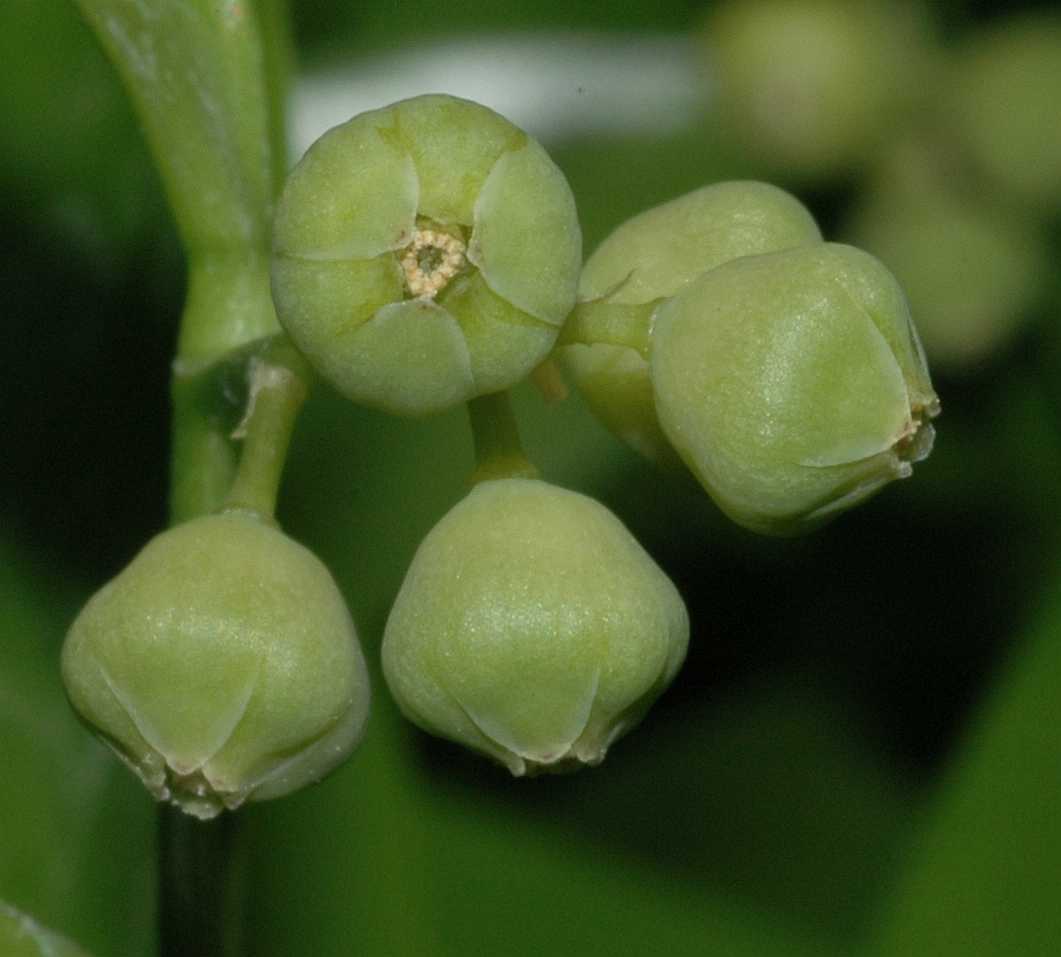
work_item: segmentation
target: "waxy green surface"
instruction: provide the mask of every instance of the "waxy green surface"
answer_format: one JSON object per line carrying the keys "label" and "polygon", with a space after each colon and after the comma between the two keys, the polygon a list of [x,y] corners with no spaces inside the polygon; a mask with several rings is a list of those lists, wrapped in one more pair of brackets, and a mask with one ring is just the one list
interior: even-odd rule
{"label": "waxy green surface", "polygon": [[673,446],[722,510],[738,523],[761,533],[787,535],[806,531],[870,496],[890,481],[910,474],[910,464],[929,454],[934,431],[927,421],[939,408],[903,293],[890,273],[872,256],[847,245],[820,244],[788,251],[734,260],[704,275],[657,311],[650,370],[661,423]]}
{"label": "waxy green surface", "polygon": [[[820,241],[822,236],[811,214],[795,197],[769,184],[752,181],[734,181],[709,185],[640,213],[619,226],[599,246],[584,266],[579,287],[579,302],[626,305],[645,304],[671,296],[706,271],[737,257],[780,250]],[[615,434],[656,464],[677,468],[680,463],[659,425],[654,405],[647,356],[632,348],[603,342],[565,346],[561,351],[566,366],[595,413]],[[643,323],[651,324],[652,310],[645,309]]]}
{"label": "waxy green surface", "polygon": [[[397,414],[418,415],[441,411],[475,396],[507,388],[524,377],[551,350],[559,328],[573,304],[581,260],[581,237],[573,198],[564,177],[537,142],[488,108],[449,96],[426,95],[358,116],[320,137],[291,174],[280,202],[274,229],[273,291],[281,323],[321,374],[349,399]],[[463,244],[461,269],[432,296],[419,294],[407,283],[402,268],[403,253],[422,230],[442,231]]]}
{"label": "waxy green surface", "polygon": [[689,625],[683,601],[666,576],[612,513],[590,498],[537,480],[507,479],[481,482],[434,527],[417,551],[388,620],[382,648],[384,674],[403,712],[427,731],[458,741],[495,759],[517,775],[600,763],[612,741],[633,727],[675,675],[685,655]]}
{"label": "waxy green surface", "polygon": [[322,777],[344,759],[361,734],[368,712],[368,676],[352,622],[331,575],[310,552],[252,514],[232,513],[199,518],[164,532],[149,542],[128,567],[90,600],[70,629],[63,651],[63,676],[70,700],[81,717],[127,762],[159,800],[170,800],[195,816],[207,818],[246,801],[277,797]]}

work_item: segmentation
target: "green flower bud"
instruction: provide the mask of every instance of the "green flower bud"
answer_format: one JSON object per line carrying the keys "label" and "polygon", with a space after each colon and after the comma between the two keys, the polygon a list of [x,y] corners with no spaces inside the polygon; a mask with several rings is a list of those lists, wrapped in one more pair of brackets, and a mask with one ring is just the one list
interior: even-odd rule
{"label": "green flower bud", "polygon": [[[576,323],[591,309],[604,316],[616,315],[623,319],[624,330],[640,326],[640,341],[647,345],[654,308],[706,271],[737,257],[780,250],[821,241],[821,234],[810,212],[790,194],[763,182],[736,181],[709,185],[641,213],[616,228],[587,261],[581,276]],[[635,348],[606,341],[587,341],[609,332],[588,327],[578,343],[565,346],[560,352],[567,369],[594,412],[608,428],[648,459],[663,467],[679,467],[680,461],[660,428],[654,406],[647,356]]]}
{"label": "green flower bud", "polygon": [[537,142],[488,108],[448,96],[429,94],[360,115],[320,137],[291,174],[281,198],[274,227],[273,292],[280,320],[293,340],[325,378],[352,400],[399,414],[426,414],[514,385],[550,352],[561,324],[573,305],[581,259],[581,236],[572,195],[564,177]]}
{"label": "green flower bud", "polygon": [[707,273],[657,310],[650,366],[661,424],[677,451],[721,509],[739,524],[767,534],[792,534],[808,530],[868,497],[892,479],[909,476],[912,464],[929,454],[934,433],[927,419],[938,413],[938,404],[902,291],[892,276],[876,259],[856,248],[834,244],[818,245],[731,261]]}
{"label": "green flower bud", "polygon": [[714,10],[704,34],[720,109],[727,125],[754,157],[785,175],[813,179],[837,175],[871,158],[924,86],[929,65],[927,20],[922,5],[892,0],[730,0]]}
{"label": "green flower bud", "polygon": [[998,27],[977,37],[959,59],[954,72],[948,116],[966,148],[983,171],[1014,196],[1037,206],[1045,202],[1056,209],[1061,206],[1061,124],[1057,120],[1058,103],[1061,99],[1061,17],[1034,15],[1002,22]]}
{"label": "green flower bud", "polygon": [[482,481],[438,523],[419,547],[391,612],[383,642],[383,667],[388,684],[405,715],[427,731],[460,742],[497,760],[517,775],[600,763],[611,743],[635,725],[676,674],[687,649],[688,621],[683,602],[671,582],[611,512],[585,496],[529,478]]}
{"label": "green flower bud", "polygon": [[343,760],[359,738],[367,715],[369,692],[366,668],[347,609],[331,575],[309,551],[250,513],[232,512],[197,519],[157,535],[129,565],[89,601],[70,629],[63,650],[62,671],[69,698],[82,719],[130,765],[157,799],[171,801],[192,815],[206,819],[249,800],[276,798],[322,777]]}

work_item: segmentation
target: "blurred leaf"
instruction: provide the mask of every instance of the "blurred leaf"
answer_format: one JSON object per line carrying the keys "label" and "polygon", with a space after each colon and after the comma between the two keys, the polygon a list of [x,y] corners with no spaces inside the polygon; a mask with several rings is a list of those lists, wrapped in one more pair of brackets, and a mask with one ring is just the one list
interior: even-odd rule
{"label": "blurred leaf", "polygon": [[70,0],[6,0],[0,7],[0,116],[0,188],[67,238],[80,254],[94,259],[98,268],[121,268],[130,240],[159,214],[158,186],[129,105],[117,77]]}
{"label": "blurred leaf", "polygon": [[7,957],[89,957],[86,953],[74,944],[42,927],[30,918],[0,900],[0,951]]}
{"label": "blurred leaf", "polygon": [[1061,640],[1061,579],[1055,579],[1048,602],[1040,609],[951,766],[883,920],[879,945],[873,953],[906,957],[956,955],[963,957],[1056,955],[1061,937],[1061,911],[1057,906],[1058,875],[1061,864],[1061,759]]}
{"label": "blurred leaf", "polygon": [[5,539],[0,541],[0,701],[0,741],[3,745],[4,774],[0,777],[0,820],[5,821],[0,846],[0,896],[103,955],[149,955],[154,945],[153,803],[128,771],[77,723],[64,698],[58,671],[59,644],[80,596],[62,581],[62,571]]}
{"label": "blurred leaf", "polygon": [[883,761],[865,730],[861,708],[829,691],[819,677],[784,673],[671,704],[665,697],[650,722],[615,749],[603,771],[575,781],[561,809],[581,835],[596,837],[595,843],[631,852],[656,870],[665,867],[688,882],[819,933],[823,939],[849,943],[864,935],[885,873],[906,835],[912,796],[909,782]]}
{"label": "blurred leaf", "polygon": [[[558,833],[535,815],[500,807],[488,798],[456,794],[419,768],[410,733],[387,700],[377,704],[371,735],[347,767],[316,791],[292,801],[252,809],[251,839],[257,851],[252,871],[253,952],[262,955],[312,954],[421,955],[584,953],[695,955],[709,951],[733,955],[799,955],[817,952],[810,935],[793,929],[782,919],[746,907],[680,877],[643,864],[618,849],[587,842],[584,835]],[[489,767],[486,773],[502,776],[505,772]],[[521,782],[531,790],[542,782]]]}

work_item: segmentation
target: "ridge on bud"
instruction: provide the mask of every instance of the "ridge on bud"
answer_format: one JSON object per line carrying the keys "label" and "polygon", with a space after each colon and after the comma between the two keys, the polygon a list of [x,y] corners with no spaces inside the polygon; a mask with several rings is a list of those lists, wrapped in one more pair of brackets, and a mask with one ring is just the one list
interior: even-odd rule
{"label": "ridge on bud", "polygon": [[518,776],[600,763],[611,743],[635,725],[673,678],[685,657],[689,625],[683,601],[670,581],[614,515],[594,500],[535,479],[483,480],[438,523],[419,546],[384,630],[382,653],[385,678],[403,713],[421,728],[488,755]]}
{"label": "ridge on bud", "polygon": [[352,621],[331,575],[313,554],[253,513],[228,512],[192,520],[155,536],[118,576],[93,596],[72,625],[62,651],[62,673],[69,699],[81,719],[138,774],[152,794],[204,820],[244,802],[281,796],[321,778],[345,759],[360,737],[369,707],[368,675]]}
{"label": "ridge on bud", "polygon": [[[648,344],[654,308],[706,271],[735,258],[820,242],[821,234],[810,212],[792,195],[770,184],[753,181],[730,181],[708,185],[640,213],[617,227],[590,256],[582,272],[574,321],[579,320],[579,310],[592,309],[603,315],[634,315],[642,327],[639,339]],[[656,465],[680,467],[680,462],[659,426],[654,405],[647,355],[632,347],[605,340],[591,329],[574,344],[562,346],[560,353],[566,367],[595,414],[616,435]]]}
{"label": "ridge on bud", "polygon": [[734,260],[706,273],[657,311],[651,360],[652,381],[662,426],[674,447],[719,507],[739,524],[765,534],[790,535],[809,530],[873,494],[893,479],[909,476],[912,464],[930,454],[934,433],[930,420],[940,409],[902,290],[881,262],[852,246],[822,244]]}
{"label": "ridge on bud", "polygon": [[349,399],[393,413],[413,416],[437,412],[483,394],[506,389],[524,377],[551,351],[560,327],[573,304],[581,261],[581,235],[572,194],[564,176],[537,142],[501,116],[478,104],[444,95],[424,95],[359,115],[322,135],[289,176],[275,217],[272,269],[273,294],[281,324],[317,370]]}

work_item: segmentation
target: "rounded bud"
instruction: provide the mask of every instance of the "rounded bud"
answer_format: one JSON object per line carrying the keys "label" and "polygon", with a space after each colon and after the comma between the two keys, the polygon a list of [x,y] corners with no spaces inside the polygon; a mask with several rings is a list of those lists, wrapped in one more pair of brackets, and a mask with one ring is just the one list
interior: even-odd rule
{"label": "rounded bud", "polygon": [[965,147],[984,173],[1011,195],[1039,208],[1044,204],[1056,211],[1061,205],[1061,123],[1057,122],[1057,105],[1061,97],[1061,16],[1035,14],[1001,21],[998,26],[975,37],[957,60],[951,86],[949,119]]}
{"label": "rounded bud", "polygon": [[872,494],[889,481],[910,474],[912,464],[930,453],[934,432],[927,420],[938,412],[938,403],[902,291],[890,273],[874,257],[847,245],[823,244],[735,260],[707,273],[657,310],[650,367],[661,424],[672,444],[720,508],[739,524],[770,535],[805,532]]}
{"label": "rounded bud", "polygon": [[[822,241],[820,232],[811,214],[794,196],[772,185],[749,180],[711,184],[638,214],[615,229],[594,252],[583,268],[579,289],[580,307],[604,311],[646,306],[636,314],[636,321],[643,325],[642,341],[648,342],[654,307],[703,273],[734,258],[769,252]],[[561,348],[564,364],[594,412],[608,428],[656,465],[677,467],[681,464],[658,424],[646,356],[634,348],[603,341],[580,342]]]}
{"label": "rounded bud", "polygon": [[385,679],[404,713],[425,730],[461,743],[491,757],[519,775],[599,763],[611,743],[636,724],[675,675],[685,655],[689,626],[684,604],[672,583],[612,513],[591,498],[532,479],[506,479],[481,482],[436,525],[418,549],[387,622],[382,651]]}
{"label": "rounded bud", "polygon": [[478,104],[442,95],[426,95],[362,114],[324,134],[309,150],[288,178],[275,218],[272,277],[274,299],[282,326],[321,374],[348,398],[395,414],[428,414],[515,384],[548,354],[573,303],[581,260],[581,237],[574,201],[565,178],[538,143],[498,114]]}
{"label": "rounded bud", "polygon": [[193,520],[155,536],[119,575],[95,594],[72,625],[63,648],[62,667],[67,693],[78,715],[135,770],[157,799],[171,801],[192,815],[206,819],[249,800],[278,797],[324,776],[345,758],[360,736],[367,716],[369,696],[367,671],[350,616],[330,574],[315,555],[251,513],[231,512]]}

